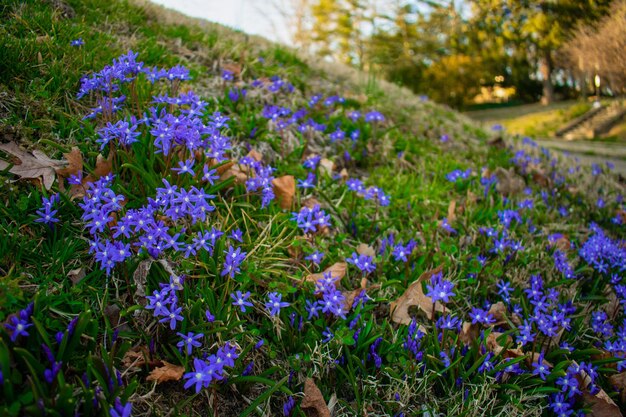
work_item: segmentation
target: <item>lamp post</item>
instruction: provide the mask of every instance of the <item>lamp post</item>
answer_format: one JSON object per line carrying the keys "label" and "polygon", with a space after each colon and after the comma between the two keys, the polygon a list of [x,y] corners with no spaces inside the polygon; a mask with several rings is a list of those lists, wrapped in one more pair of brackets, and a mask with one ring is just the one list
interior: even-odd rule
{"label": "lamp post", "polygon": [[599,95],[600,83],[600,77],[597,73],[594,78],[595,92],[596,99],[593,105],[595,107],[600,107]]}

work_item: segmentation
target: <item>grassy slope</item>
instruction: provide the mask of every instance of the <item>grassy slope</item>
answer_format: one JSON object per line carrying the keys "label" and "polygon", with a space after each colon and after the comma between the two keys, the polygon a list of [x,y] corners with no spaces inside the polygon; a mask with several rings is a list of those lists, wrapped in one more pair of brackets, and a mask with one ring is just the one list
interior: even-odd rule
{"label": "grassy slope", "polygon": [[[543,174],[556,179],[556,168],[573,166],[577,190],[562,182],[550,191],[519,168],[528,183],[537,208],[523,214],[541,233],[520,226],[511,232],[526,248],[511,258],[493,254],[483,269],[472,258],[488,253],[491,243],[479,233],[480,226],[498,226],[498,211],[508,206],[506,199],[492,190],[485,199],[479,181],[481,170],[512,167],[510,150],[485,144],[489,136],[461,115],[417,98],[406,91],[342,67],[321,65],[257,38],[184,17],[150,5],[117,1],[73,1],[70,17],[42,2],[11,2],[0,7],[0,136],[57,156],[77,144],[85,156],[87,168],[93,167],[97,150],[92,141],[94,128],[80,122],[88,107],[74,98],[82,75],[99,69],[130,48],[148,65],[170,66],[181,63],[191,69],[194,90],[234,118],[229,132],[240,150],[255,123],[265,123],[255,116],[270,101],[289,106],[316,93],[344,95],[348,108],[378,109],[390,119],[368,149],[370,155],[351,164],[342,163],[336,149],[325,144],[317,149],[346,167],[351,176],[365,178],[368,185],[378,185],[393,198],[391,206],[381,210],[352,197],[342,184],[327,178],[321,183],[318,197],[332,217],[337,231],[317,238],[314,244],[326,253],[325,266],[349,256],[360,242],[380,248],[381,240],[391,231],[404,240],[417,239],[418,247],[406,269],[386,255],[378,257],[379,270],[368,279],[382,286],[369,294],[376,301],[361,313],[367,340],[383,337],[384,367],[380,370],[356,363],[368,356],[368,342],[353,348],[347,341],[354,332],[340,322],[330,322],[333,332],[346,336],[326,345],[320,342],[324,321],[307,323],[304,333],[291,328],[288,316],[272,322],[260,313],[239,319],[229,306],[228,293],[235,289],[250,290],[260,303],[269,289],[284,293],[300,314],[312,288],[300,285],[312,265],[302,262],[294,247],[310,254],[312,247],[275,203],[264,211],[237,186],[234,193],[221,194],[213,221],[225,230],[242,229],[249,258],[244,265],[245,277],[236,283],[218,278],[217,259],[205,258],[187,261],[176,258],[178,268],[195,278],[180,298],[189,309],[187,330],[203,330],[208,352],[230,339],[247,352],[237,364],[231,381],[194,397],[177,381],[155,386],[146,382],[146,366],[123,375],[130,388],[107,391],[102,404],[111,403],[116,396],[133,401],[135,413],[203,415],[235,415],[256,399],[259,413],[277,415],[288,392],[299,393],[305,377],[314,375],[327,401],[336,394],[335,413],[420,414],[421,405],[451,415],[539,415],[544,402],[534,380],[515,381],[511,386],[499,386],[492,375],[470,373],[459,390],[451,374],[437,375],[437,350],[430,352],[434,364],[425,375],[401,377],[408,359],[400,352],[406,328],[388,321],[389,303],[424,271],[443,264],[447,278],[455,282],[458,296],[448,308],[466,319],[469,306],[495,300],[495,282],[502,277],[524,288],[530,274],[541,272],[548,282],[569,294],[581,294],[573,330],[562,337],[577,347],[589,347],[595,338],[584,319],[594,301],[607,296],[604,286],[564,283],[545,249],[545,234],[563,232],[576,247],[589,235],[587,224],[593,220],[621,238],[624,232],[609,221],[620,205],[613,200],[621,188],[612,175],[590,176],[587,168],[577,170],[570,160],[551,166],[549,157],[529,148]],[[94,373],[105,363],[121,369],[120,359],[127,348],[156,342],[155,356],[190,368],[190,361],[175,350],[177,335],[155,325],[149,315],[137,315],[132,274],[141,259],[135,259],[108,279],[97,267],[87,249],[77,207],[67,199],[62,200],[61,226],[50,231],[32,221],[41,197],[40,188],[23,182],[1,188],[0,253],[0,321],[35,298],[35,316],[43,329],[24,346],[37,352],[42,339],[64,329],[70,319],[79,315],[87,329],[68,359],[73,365],[64,371],[66,381],[77,381],[84,369]],[[244,80],[280,75],[297,87],[293,96],[252,100],[245,111],[229,107],[218,75],[227,63],[240,63]],[[61,406],[27,381],[23,353],[10,351],[13,372],[8,372],[8,348],[0,348],[0,366],[20,394],[12,404],[0,403],[0,407],[26,407],[34,415],[33,397],[42,396],[50,410]],[[249,144],[261,150],[280,174],[305,178],[298,152],[275,157],[284,150],[274,135],[265,131]],[[437,227],[453,200],[459,208],[451,223],[460,233],[452,236]],[[473,169],[473,180],[452,184],[444,178],[452,169]],[[352,268],[341,284],[344,289],[359,288],[360,278]],[[68,271],[83,267],[88,275],[76,286],[68,278]],[[201,320],[208,305],[221,327],[207,327]],[[479,361],[482,353],[477,347],[464,356],[463,367]],[[154,271],[147,282],[151,291],[165,275],[164,271]],[[579,262],[577,273],[601,281],[589,268]],[[125,344],[110,346],[113,329],[118,329]],[[237,377],[252,360],[255,378]],[[69,41],[81,36],[87,44],[79,49],[69,47]],[[568,206],[570,220],[564,223],[555,209]],[[130,174],[128,190],[141,189],[140,182]],[[602,210],[593,206],[600,195],[609,203]],[[252,348],[261,337],[267,342],[261,351]],[[350,364],[332,365],[341,356]],[[438,140],[442,134],[450,135],[447,144]],[[571,359],[556,353],[552,361]],[[121,321],[112,311],[121,310]],[[283,378],[293,372],[288,384]],[[521,396],[515,384],[524,387]]]}

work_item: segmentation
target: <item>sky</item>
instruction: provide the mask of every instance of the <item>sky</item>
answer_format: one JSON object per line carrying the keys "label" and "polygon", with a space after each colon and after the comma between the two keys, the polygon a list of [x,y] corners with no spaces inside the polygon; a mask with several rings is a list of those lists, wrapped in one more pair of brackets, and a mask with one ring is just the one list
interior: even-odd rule
{"label": "sky", "polygon": [[273,41],[289,44],[289,33],[287,29],[286,19],[282,16],[277,5],[281,4],[282,0],[150,0],[153,2],[178,11],[190,16],[220,23],[243,31],[252,34],[260,35]]}

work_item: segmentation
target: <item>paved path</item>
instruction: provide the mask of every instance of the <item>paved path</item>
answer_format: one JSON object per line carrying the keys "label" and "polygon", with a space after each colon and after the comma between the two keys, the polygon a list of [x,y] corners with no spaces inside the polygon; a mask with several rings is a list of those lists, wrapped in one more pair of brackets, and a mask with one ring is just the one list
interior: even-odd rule
{"label": "paved path", "polygon": [[539,145],[548,148],[557,150],[568,153],[579,158],[581,161],[589,164],[596,163],[603,166],[607,161],[613,163],[615,166],[614,170],[622,175],[626,177],[626,144],[622,144],[603,142],[577,141],[553,140],[535,140]]}

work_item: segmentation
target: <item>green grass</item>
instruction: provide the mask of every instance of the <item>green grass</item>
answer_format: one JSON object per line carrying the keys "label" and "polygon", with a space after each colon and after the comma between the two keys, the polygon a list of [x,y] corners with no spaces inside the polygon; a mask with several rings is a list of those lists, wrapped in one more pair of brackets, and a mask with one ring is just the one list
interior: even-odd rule
{"label": "green grass", "polygon": [[[579,249],[591,239],[593,221],[619,246],[626,233],[614,220],[620,216],[622,187],[609,169],[597,175],[567,159],[527,144],[511,148],[489,143],[493,135],[461,115],[372,77],[342,67],[316,63],[288,49],[139,2],[68,1],[76,14],[68,19],[48,3],[13,1],[0,7],[0,98],[1,132],[27,148],[42,150],[57,159],[76,145],[83,155],[85,176],[95,173],[98,153],[111,157],[115,177],[110,188],[126,199],[99,237],[131,243],[132,256],[106,273],[89,249],[91,239],[78,198],[74,198],[56,181],[51,191],[11,175],[10,168],[0,174],[0,323],[9,324],[31,302],[29,335],[12,340],[10,327],[0,325],[1,416],[86,415],[109,416],[117,400],[132,404],[133,415],[280,415],[289,397],[296,402],[291,416],[312,415],[303,406],[305,379],[312,378],[335,415],[373,415],[530,416],[547,414],[548,394],[560,391],[557,381],[574,361],[597,366],[597,384],[624,406],[608,382],[618,359],[600,349],[604,339],[590,328],[589,315],[609,306],[618,288],[609,274],[597,270],[579,256]],[[251,149],[258,150],[276,178],[289,174],[302,181],[308,174],[301,162],[313,153],[334,160],[335,170],[328,174],[316,168],[317,187],[297,190],[290,208],[283,210],[276,200],[262,208],[259,192],[225,177],[211,185],[170,170],[191,156],[181,145],[168,155],[157,153],[150,126],[138,126],[138,141],[130,146],[100,146],[96,140],[105,120],[81,120],[95,103],[95,97],[76,98],[82,76],[98,71],[131,48],[147,66],[185,65],[194,79],[179,86],[162,81],[153,86],[142,77],[119,88],[128,97],[124,106],[110,121],[143,115],[154,95],[193,90],[209,104],[198,120],[208,125],[217,111],[231,119],[220,131],[233,142],[225,157],[237,161]],[[113,224],[122,222],[122,214],[147,205],[164,178],[181,188],[197,187],[214,196],[207,219],[197,221],[158,211],[157,220],[186,241],[215,227],[226,234],[240,229],[242,242],[223,236],[212,249],[187,256],[171,249],[156,255],[129,238],[111,238]],[[406,310],[425,333],[421,338],[418,357],[404,346],[414,328],[392,320],[391,305],[424,273],[441,266],[446,280],[454,282],[454,295],[444,311],[469,325],[471,309],[501,301],[496,283],[507,280],[513,287],[505,320],[495,326],[470,326],[477,334],[466,340],[458,329],[440,330],[419,305]],[[514,341],[519,332],[516,314],[527,320],[534,312],[524,292],[533,274],[542,274],[546,290],[555,289],[558,303],[572,302],[575,309],[560,339],[577,349],[571,354],[540,335],[537,342],[520,347]],[[374,248],[375,272],[364,274],[351,264],[336,286],[347,296],[364,287],[370,300],[345,311],[346,319],[323,313],[309,318],[306,305],[319,299],[307,277],[351,256],[362,243]],[[239,356],[225,371],[225,379],[199,391],[184,388],[180,378],[155,384],[147,377],[166,362],[192,372],[195,358],[214,354],[230,342]],[[145,299],[173,276],[185,276],[184,285],[176,293],[183,318],[174,331],[154,317]],[[268,105],[308,110],[305,117],[327,125],[323,132],[302,133],[293,125],[277,131],[262,114]],[[313,197],[330,217],[330,228],[305,235],[291,218]],[[502,373],[506,366],[516,363],[530,372],[529,357],[542,350],[554,368],[545,382],[531,374]],[[561,248],[578,279],[567,279],[555,265],[555,249],[546,236],[563,232],[572,248]],[[387,207],[348,189],[344,174],[379,188],[392,199]],[[53,228],[34,221],[43,198],[59,192],[58,222]],[[235,85],[249,91],[245,99],[232,103],[220,74],[228,63],[241,66]],[[248,254],[233,278],[222,275],[227,248],[237,247]],[[293,86],[293,92],[272,93],[251,86],[252,80],[276,76]],[[189,356],[177,349],[178,332],[203,333],[202,344]],[[270,317],[264,305],[270,292],[278,292],[288,304],[277,317]],[[387,246],[391,235],[397,242],[416,242],[405,261],[396,259]],[[387,120],[377,124],[349,118],[349,111],[381,110]],[[232,292],[248,292],[255,305],[244,312],[232,304]],[[509,195],[502,173],[510,168],[524,187]],[[339,125],[347,134],[359,129],[359,139],[331,142],[328,137]],[[345,97],[344,103],[307,105],[314,94]],[[624,311],[617,307],[608,321],[618,333]],[[453,182],[446,178],[452,171],[469,169],[469,177]],[[326,254],[319,267],[304,258],[316,250]],[[210,160],[200,151],[194,155],[196,173]],[[562,118],[573,117],[582,107],[554,111]],[[498,238],[524,248],[497,250]],[[58,375],[46,382],[54,361],[60,363]],[[513,210],[520,216],[509,225],[502,219]],[[490,334],[503,333],[497,338],[504,350],[495,349]],[[129,358],[142,359],[147,351],[145,363],[129,367]],[[79,36],[86,41],[81,49],[69,46]],[[573,396],[576,409],[587,407],[580,396]],[[441,227],[445,217],[454,233]],[[486,228],[493,228],[498,236],[489,237]],[[71,277],[79,273],[85,277],[75,283]],[[174,106],[160,106],[175,114]],[[51,349],[52,361],[42,345]]]}

